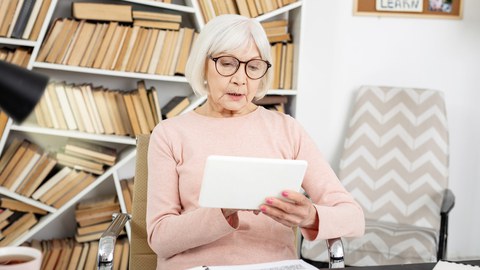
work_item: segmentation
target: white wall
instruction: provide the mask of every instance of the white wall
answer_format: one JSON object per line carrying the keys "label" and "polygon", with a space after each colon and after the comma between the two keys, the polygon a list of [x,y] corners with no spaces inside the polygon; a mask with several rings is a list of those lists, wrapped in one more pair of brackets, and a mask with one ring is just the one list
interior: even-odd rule
{"label": "white wall", "polygon": [[296,116],[314,138],[326,157],[336,170],[354,93],[362,85],[374,85],[397,86],[437,89],[445,92],[447,110],[450,132],[450,187],[456,195],[456,204],[450,215],[448,259],[480,259],[480,0],[464,0],[464,17],[460,20],[353,16],[353,0],[305,0],[301,55],[301,68],[299,78],[299,87],[301,91],[298,96]]}

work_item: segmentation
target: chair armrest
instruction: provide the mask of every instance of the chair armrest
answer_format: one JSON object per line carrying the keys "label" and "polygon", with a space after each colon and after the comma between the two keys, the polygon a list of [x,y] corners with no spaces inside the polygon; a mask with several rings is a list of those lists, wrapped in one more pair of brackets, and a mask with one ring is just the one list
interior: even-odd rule
{"label": "chair armrest", "polygon": [[326,240],[327,244],[327,248],[329,257],[329,268],[343,268],[345,267],[344,260],[344,252],[343,243],[341,239],[342,238],[332,238],[334,239],[330,239]]}
{"label": "chair armrest", "polygon": [[450,189],[446,189],[445,191],[443,200],[441,208],[441,214],[447,214],[451,211],[454,206],[455,202],[455,196],[453,193]]}
{"label": "chair armrest", "polygon": [[113,257],[115,244],[116,240],[122,231],[125,225],[131,218],[131,214],[119,213],[112,214],[113,220],[109,227],[103,233],[99,241],[98,253],[97,258],[97,269],[113,269]]}

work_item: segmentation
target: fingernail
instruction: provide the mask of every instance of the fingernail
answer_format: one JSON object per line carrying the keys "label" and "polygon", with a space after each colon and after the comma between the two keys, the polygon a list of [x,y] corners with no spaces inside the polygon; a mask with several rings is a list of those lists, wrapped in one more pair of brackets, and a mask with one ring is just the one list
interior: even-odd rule
{"label": "fingernail", "polygon": [[288,197],[288,192],[287,191],[283,191],[282,194],[282,196],[287,197]]}
{"label": "fingernail", "polygon": [[260,209],[262,212],[266,212],[266,210],[267,210],[265,206],[261,206]]}
{"label": "fingernail", "polygon": [[268,204],[272,204],[273,202],[274,201],[270,198],[267,198],[266,201]]}

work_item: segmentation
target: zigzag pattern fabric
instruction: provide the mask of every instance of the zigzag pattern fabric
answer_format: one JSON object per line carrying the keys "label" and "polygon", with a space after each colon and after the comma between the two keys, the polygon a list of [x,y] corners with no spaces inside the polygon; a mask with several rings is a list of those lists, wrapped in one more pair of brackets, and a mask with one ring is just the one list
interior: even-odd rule
{"label": "zigzag pattern fabric", "polygon": [[[357,96],[340,165],[339,178],[363,208],[366,219],[366,233],[362,238],[344,240],[347,265],[378,265],[435,261],[440,223],[440,210],[444,192],[448,184],[448,134],[443,93],[433,90],[379,87],[367,86],[361,88]],[[302,257],[323,261],[322,256],[324,243],[304,241],[302,245]]]}

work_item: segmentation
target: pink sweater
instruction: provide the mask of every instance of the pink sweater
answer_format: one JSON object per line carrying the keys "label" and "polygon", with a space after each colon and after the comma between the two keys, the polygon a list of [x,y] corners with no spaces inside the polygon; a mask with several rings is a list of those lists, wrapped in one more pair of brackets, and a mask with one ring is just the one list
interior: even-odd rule
{"label": "pink sweater", "polygon": [[308,168],[302,186],[315,204],[319,219],[319,230],[301,230],[305,239],[324,239],[342,236],[360,236],[364,230],[364,217],[361,208],[343,187],[329,165],[322,157],[315,144],[296,120],[289,116],[259,107],[253,112],[243,116],[228,118],[211,118],[192,112],[161,122],[152,133],[148,155],[148,183],[147,228],[149,243],[158,256],[157,269],[184,269],[200,265],[220,265],[258,263],[297,258],[293,230],[262,214],[256,215],[250,212],[239,212],[239,228],[232,228],[222,214],[221,209],[199,208],[198,199],[204,165],[207,157],[212,154],[308,160]]}

